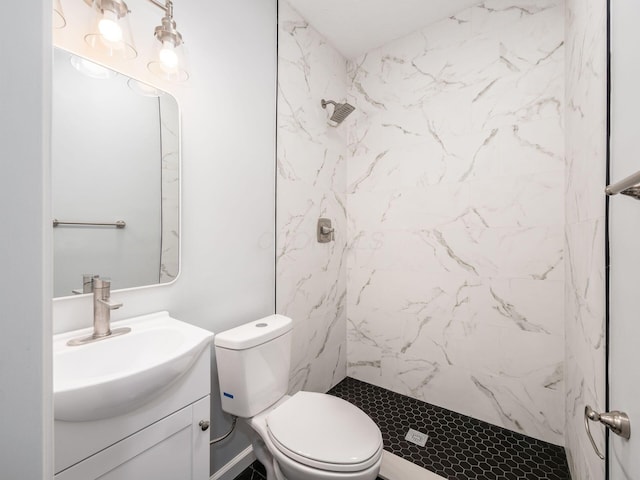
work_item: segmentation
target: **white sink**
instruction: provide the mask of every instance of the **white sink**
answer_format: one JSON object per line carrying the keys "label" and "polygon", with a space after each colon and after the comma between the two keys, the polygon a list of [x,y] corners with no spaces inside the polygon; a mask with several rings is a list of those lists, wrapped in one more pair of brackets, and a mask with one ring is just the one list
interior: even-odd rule
{"label": "white sink", "polygon": [[53,366],[54,398],[54,411],[56,420],[71,421],[87,421],[114,417],[128,413],[155,399],[158,395],[192,367],[198,357],[210,345],[214,333],[171,318],[166,311],[111,323],[111,328],[130,327],[132,332],[123,335],[79,346],[68,346],[67,341],[73,338],[91,335],[91,328],[55,335],[53,339],[54,362]]}

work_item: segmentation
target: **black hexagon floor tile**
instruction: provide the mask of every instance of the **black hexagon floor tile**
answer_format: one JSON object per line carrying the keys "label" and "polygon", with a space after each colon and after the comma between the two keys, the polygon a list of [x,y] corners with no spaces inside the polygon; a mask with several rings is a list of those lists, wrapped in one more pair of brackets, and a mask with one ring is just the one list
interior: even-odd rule
{"label": "black hexagon floor tile", "polygon": [[233,480],[266,480],[266,474],[262,465],[257,460]]}
{"label": "black hexagon floor tile", "polygon": [[[327,393],[349,401],[367,413],[378,425],[382,433],[384,449],[450,480],[571,480],[564,448],[545,442],[439,407],[348,377]],[[404,439],[410,427],[429,436],[426,447],[420,447]]]}

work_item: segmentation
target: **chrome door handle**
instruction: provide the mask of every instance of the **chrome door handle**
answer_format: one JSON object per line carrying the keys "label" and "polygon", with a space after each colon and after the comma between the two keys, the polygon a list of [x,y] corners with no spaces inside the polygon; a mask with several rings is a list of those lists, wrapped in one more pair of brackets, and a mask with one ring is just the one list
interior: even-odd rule
{"label": "chrome door handle", "polygon": [[589,425],[589,421],[599,422],[605,426],[614,433],[626,439],[630,439],[630,421],[628,416],[625,412],[615,411],[598,413],[588,405],[585,406],[584,417],[585,428],[592,446],[599,457],[604,460],[605,456],[599,451],[592,437]]}

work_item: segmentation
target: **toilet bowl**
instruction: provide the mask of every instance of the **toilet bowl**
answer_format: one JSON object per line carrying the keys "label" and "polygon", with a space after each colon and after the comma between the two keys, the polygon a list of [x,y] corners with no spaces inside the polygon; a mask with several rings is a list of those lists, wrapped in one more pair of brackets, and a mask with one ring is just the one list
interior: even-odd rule
{"label": "toilet bowl", "polygon": [[267,470],[268,480],[375,480],[381,465],[383,446],[380,429],[364,412],[345,400],[327,394],[301,391],[291,396],[286,395],[290,362],[291,320],[281,315],[273,315],[217,335],[214,339],[223,410],[245,419],[257,435],[253,439],[254,452]]}
{"label": "toilet bowl", "polygon": [[324,394],[300,391],[291,397],[286,396],[271,408],[249,419],[248,423],[255,430],[280,469],[283,478],[287,480],[305,480],[309,479],[326,480],[342,479],[357,480],[371,480],[377,477],[382,457],[382,439],[379,429],[371,419],[355,406],[339,398]]}

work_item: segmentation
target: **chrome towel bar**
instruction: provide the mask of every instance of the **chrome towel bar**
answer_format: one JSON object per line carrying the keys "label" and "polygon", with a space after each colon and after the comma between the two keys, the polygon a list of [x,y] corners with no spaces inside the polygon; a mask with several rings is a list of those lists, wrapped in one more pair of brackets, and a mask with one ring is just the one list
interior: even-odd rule
{"label": "chrome towel bar", "polygon": [[119,229],[122,229],[126,227],[126,222],[121,220],[114,222],[101,223],[97,222],[72,222],[60,221],[54,218],[53,223],[53,227],[57,227],[61,225],[65,225],[88,226],[113,226]]}
{"label": "chrome towel bar", "polygon": [[605,188],[605,193],[608,195],[615,195],[620,193],[626,195],[630,196],[637,199],[640,199],[640,186],[637,185],[640,184],[640,171],[639,171],[631,175],[616,183],[610,185]]}

